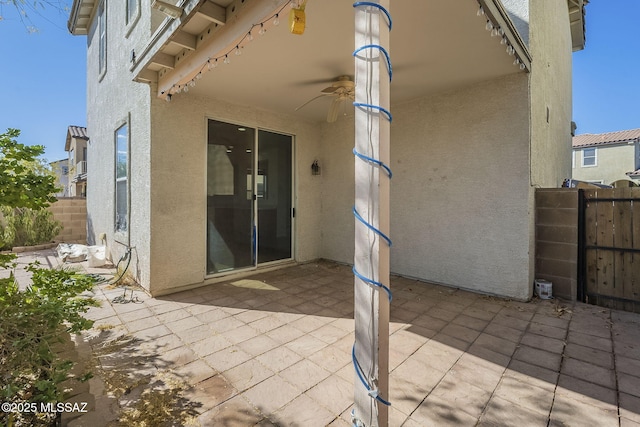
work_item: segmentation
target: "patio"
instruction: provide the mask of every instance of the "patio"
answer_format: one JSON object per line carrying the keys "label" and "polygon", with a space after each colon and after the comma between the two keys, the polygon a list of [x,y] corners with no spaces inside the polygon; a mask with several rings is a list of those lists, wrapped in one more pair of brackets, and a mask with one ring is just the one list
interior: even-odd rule
{"label": "patio", "polygon": [[[145,389],[170,390],[172,384],[181,384],[173,402],[185,413],[187,425],[262,426],[349,426],[355,375],[350,357],[353,340],[353,277],[349,266],[322,261],[292,266],[154,299],[141,291],[98,285],[94,295],[104,303],[87,314],[96,324],[78,343],[77,349],[86,359],[90,344],[99,374],[89,382],[96,403],[89,413],[66,420],[69,426],[103,425],[117,418],[117,411],[134,407]],[[553,300],[521,303],[393,276],[390,336],[390,426],[433,426],[574,425],[623,426],[640,425],[640,315],[590,305]],[[59,262],[53,252],[22,254],[23,260],[35,257],[56,266]],[[124,385],[120,393],[112,390],[117,376]],[[104,273],[105,269],[88,269],[91,273]],[[77,402],[88,396],[77,395]]]}

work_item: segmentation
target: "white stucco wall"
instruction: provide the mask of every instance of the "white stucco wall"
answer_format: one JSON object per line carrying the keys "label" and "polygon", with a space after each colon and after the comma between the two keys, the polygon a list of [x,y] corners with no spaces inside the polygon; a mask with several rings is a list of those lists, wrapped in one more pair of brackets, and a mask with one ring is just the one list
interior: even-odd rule
{"label": "white stucco wall", "polygon": [[550,0],[536,0],[530,2],[530,50],[533,57],[531,76],[531,184],[537,187],[549,188],[560,187],[563,181],[571,176],[571,157],[572,83],[572,45],[567,5],[566,1]]}
{"label": "white stucco wall", "polygon": [[[526,299],[531,296],[531,277],[533,206],[533,191],[529,184],[529,148],[528,76],[523,73],[514,75],[399,105],[392,106],[393,120],[391,128],[391,156],[394,175],[391,184],[391,270],[399,274],[482,292]],[[323,126],[323,233],[322,257],[350,263],[353,259],[353,237],[354,221],[351,211],[354,193],[353,172],[353,121],[344,122],[336,126]]]}
{"label": "white stucco wall", "polygon": [[[149,283],[149,252],[150,242],[148,230],[150,225],[149,210],[149,176],[150,148],[148,143],[149,127],[149,85],[134,83],[127,66],[132,49],[140,51],[149,35],[149,27],[141,20],[128,28],[124,27],[121,19],[109,19],[114,16],[125,16],[125,2],[107,1],[107,42],[108,50],[106,72],[100,79],[98,69],[98,38],[95,18],[87,38],[88,43],[87,60],[87,131],[90,138],[88,145],[88,186],[87,199],[88,229],[87,238],[90,243],[100,244],[98,236],[105,232],[108,255],[115,264],[126,250],[126,245],[133,247],[129,272],[139,283]],[[129,236],[120,236],[117,243],[114,233],[115,159],[115,130],[125,122],[129,123],[130,141],[130,219]],[[131,33],[125,38],[127,29]]]}

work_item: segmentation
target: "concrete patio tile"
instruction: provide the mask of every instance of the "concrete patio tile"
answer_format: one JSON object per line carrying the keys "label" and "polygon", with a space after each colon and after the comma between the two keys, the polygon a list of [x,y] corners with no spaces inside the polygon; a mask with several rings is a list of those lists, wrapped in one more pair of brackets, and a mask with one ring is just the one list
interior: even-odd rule
{"label": "concrete patio tile", "polygon": [[589,315],[584,315],[574,314],[569,325],[569,330],[584,333],[588,335],[604,338],[610,338],[611,336],[610,324],[608,319],[604,319],[597,316]]}
{"label": "concrete patio tile", "polygon": [[567,332],[565,328],[559,328],[554,326],[550,326],[538,323],[531,323],[528,329],[527,328],[527,333],[531,333],[543,336],[543,337],[554,338],[560,340],[566,339]]}
{"label": "concrete patio tile", "polygon": [[412,356],[412,358],[418,358],[425,361],[425,364],[428,361],[430,367],[440,371],[445,372],[451,368],[464,353],[464,352],[454,347],[449,346],[446,344],[433,339],[431,339],[416,351]]}
{"label": "concrete patio tile", "polygon": [[448,324],[447,321],[430,316],[426,314],[422,314],[410,323],[413,326],[425,327],[424,328],[438,332]]}
{"label": "concrete patio tile", "polygon": [[473,346],[480,346],[488,349],[493,351],[510,357],[515,351],[517,346],[514,342],[504,339],[495,336],[490,334],[485,333],[481,333],[478,337],[474,342]]}
{"label": "concrete patio tile", "polygon": [[514,321],[515,319],[529,323],[533,317],[535,313],[530,310],[525,310],[518,306],[513,306],[514,302],[508,302],[510,303],[500,311],[497,316],[504,317],[508,317]]}
{"label": "concrete patio tile", "polygon": [[522,345],[518,348],[514,354],[513,358],[521,361],[555,371],[559,371],[562,357],[560,354],[553,353],[539,349]]}
{"label": "concrete patio tile", "polygon": [[307,315],[296,320],[290,323],[290,325],[306,333],[308,333],[325,325],[329,323],[328,319],[317,316]]}
{"label": "concrete patio tile", "polygon": [[527,377],[525,382],[519,380],[511,376],[504,376],[495,391],[494,396],[545,416],[549,415],[554,399],[554,389],[549,387],[543,388],[537,387],[529,382]]}
{"label": "concrete patio tile", "polygon": [[139,348],[144,351],[150,351],[157,354],[161,354],[179,347],[183,346],[183,342],[176,334],[170,334],[140,343]]}
{"label": "concrete patio tile", "polygon": [[499,319],[496,323],[495,317],[494,320],[484,329],[483,333],[489,334],[515,343],[519,343],[521,338],[524,333],[524,329],[516,329],[500,323],[502,320]]}
{"label": "concrete patio tile", "polygon": [[175,334],[185,343],[189,344],[217,335],[217,334],[205,325],[181,331]]}
{"label": "concrete patio tile", "polygon": [[223,349],[210,354],[204,357],[203,360],[218,372],[222,372],[230,369],[252,358],[252,355],[245,352],[236,346],[232,345]]}
{"label": "concrete patio tile", "polygon": [[409,420],[413,423],[417,423],[417,425],[422,426],[455,427],[468,427],[476,426],[478,420],[477,418],[457,409],[446,399],[434,396],[429,396],[410,416]]}
{"label": "concrete patio tile", "polygon": [[636,360],[640,360],[640,346],[636,343],[628,343],[618,340],[614,338],[616,355],[620,355],[620,356]]}
{"label": "concrete patio tile", "polygon": [[336,326],[330,323],[331,324],[326,324],[308,333],[313,336],[319,339],[328,344],[332,344],[342,338],[349,333],[343,329]]}
{"label": "concrete patio tile", "polygon": [[538,366],[515,360],[512,360],[503,376],[513,378],[523,383],[527,383],[533,386],[544,389],[553,394],[554,393],[559,376],[558,372],[546,369]]}
{"label": "concrete patio tile", "polygon": [[[484,319],[468,315],[468,310],[465,310],[463,314],[458,315],[452,322],[453,324],[465,327],[470,329],[475,330],[480,332],[484,330],[489,323],[491,319]],[[490,317],[493,318],[493,316]]]}
{"label": "concrete patio tile", "polygon": [[[223,310],[217,307],[205,306],[211,309],[201,312],[192,313],[194,317],[198,319],[202,322],[207,324],[231,316],[230,314]],[[189,312],[195,307],[201,307],[199,306],[193,306]]]}
{"label": "concrete patio tile", "polygon": [[266,317],[270,314],[268,311],[256,310],[248,310],[237,314],[232,317],[243,322],[247,324]]}
{"label": "concrete patio tile", "polygon": [[[134,332],[133,336],[143,341],[150,340],[158,338],[162,336],[171,334],[171,332],[166,326],[162,325],[157,325],[157,322],[155,326]],[[136,322],[143,321],[141,320]]]}
{"label": "concrete patio tile", "polygon": [[243,322],[232,317],[225,317],[225,318],[211,322],[208,324],[211,329],[219,333],[224,333],[231,330],[238,328],[245,325]]}
{"label": "concrete patio tile", "polygon": [[492,325],[496,325],[505,326],[509,328],[518,330],[523,332],[527,329],[529,325],[529,321],[514,317],[506,315],[502,311],[497,314],[491,322],[488,328]]}
{"label": "concrete patio tile", "polygon": [[629,374],[636,377],[640,377],[640,359],[631,358],[620,356],[616,354],[615,358],[616,360],[616,367],[619,373]]}
{"label": "concrete patio tile", "polygon": [[329,372],[333,373],[339,370],[345,366],[351,363],[351,354],[333,345],[324,348],[313,354],[308,357],[309,360],[317,364]]}
{"label": "concrete patio tile", "polygon": [[188,389],[184,393],[184,397],[194,404],[198,413],[202,414],[226,401],[238,393],[222,376],[218,374],[196,384]]}
{"label": "concrete patio tile", "polygon": [[242,395],[265,415],[270,418],[273,413],[293,400],[300,394],[299,390],[277,375],[268,378],[252,387]]}
{"label": "concrete patio tile", "polygon": [[159,326],[162,326],[162,324],[157,318],[153,317],[149,317],[127,322],[121,320],[122,324],[126,327],[128,331],[132,333]]}
{"label": "concrete patio tile", "polygon": [[339,416],[331,412],[306,395],[302,394],[297,397],[283,408],[277,411],[270,417],[277,425],[300,426],[313,426],[311,425],[326,426]]}
{"label": "concrete patio tile", "polygon": [[237,344],[260,335],[260,332],[247,325],[243,325],[235,329],[233,329],[222,334],[227,340],[234,344]]}
{"label": "concrete patio tile", "polygon": [[248,325],[262,333],[265,333],[269,331],[277,328],[283,325],[282,321],[273,316],[269,315],[258,320],[248,323]]}
{"label": "concrete patio tile", "polygon": [[441,334],[445,334],[457,339],[468,343],[472,343],[480,334],[480,332],[476,330],[451,323],[445,327],[441,330]]}
{"label": "concrete patio tile", "polygon": [[199,327],[204,325],[204,323],[194,316],[190,316],[178,320],[168,321],[164,322],[165,327],[166,326],[174,332],[178,333],[189,329]]}
{"label": "concrete patio tile", "polygon": [[167,364],[171,364],[175,366],[181,366],[196,360],[199,357],[190,348],[182,346],[165,352],[158,356],[158,359],[162,361]]}
{"label": "concrete patio tile", "polygon": [[303,357],[307,357],[327,346],[325,342],[318,339],[310,335],[304,335],[296,339],[285,344],[285,348],[286,347],[292,350]]}
{"label": "concrete patio tile", "polygon": [[348,382],[337,376],[330,376],[308,390],[304,394],[308,396],[328,410],[337,417],[343,412],[353,405],[354,391],[354,386],[352,382]]}
{"label": "concrete patio tile", "polygon": [[604,409],[572,398],[566,395],[558,394],[555,398],[551,413],[549,426],[557,426],[576,425],[583,426],[614,427],[619,425],[619,421],[617,412],[617,408],[613,406],[609,409]]}
{"label": "concrete patio tile", "polygon": [[498,384],[505,369],[503,366],[473,355],[465,352],[447,374],[448,376],[452,376],[454,380],[458,379],[466,381],[484,390],[492,392]]}
{"label": "concrete patio tile", "polygon": [[520,343],[522,345],[526,345],[530,347],[539,349],[559,354],[563,354],[565,347],[565,341],[563,340],[540,335],[534,333],[526,332],[523,336]]}
{"label": "concrete patio tile", "polygon": [[177,321],[191,316],[190,312],[184,309],[177,309],[179,310],[174,310],[160,314],[156,314],[156,317],[161,323]]}
{"label": "concrete patio tile", "polygon": [[445,375],[445,371],[440,371],[432,368],[428,359],[421,359],[416,357],[412,357],[408,359],[390,374],[389,399],[393,406],[406,414],[411,414],[425,398],[442,379]]}
{"label": "concrete patio tile", "polygon": [[614,365],[613,354],[610,352],[598,350],[593,348],[579,345],[569,342],[565,349],[565,357],[568,357],[586,362],[609,369],[614,369]]}
{"label": "concrete patio tile", "polygon": [[255,359],[251,359],[235,367],[223,372],[224,376],[231,385],[239,391],[242,392],[270,377],[274,375],[273,371],[262,364]]}
{"label": "concrete patio tile", "polygon": [[640,397],[640,378],[630,375],[621,375],[618,379],[619,386],[619,390],[624,393],[638,397]]}
{"label": "concrete patio tile", "polygon": [[558,385],[556,389],[556,398],[561,395],[573,400],[579,401],[592,406],[597,406],[603,409],[609,410],[616,407],[617,403],[617,391],[609,388],[605,387],[589,382],[561,374],[558,381]]}
{"label": "concrete patio tile", "polygon": [[309,389],[328,377],[330,373],[315,363],[306,359],[304,359],[291,366],[284,369],[277,374],[298,389],[301,393]]}
{"label": "concrete patio tile", "polygon": [[479,418],[491,396],[492,392],[478,387],[463,380],[460,380],[451,376],[445,376],[442,380],[433,390],[427,398],[427,402],[431,397],[437,397],[448,402],[457,411],[462,411],[475,418]]}
{"label": "concrete patio tile", "polygon": [[256,359],[264,365],[268,365],[271,370],[277,373],[278,372],[289,367],[302,360],[301,356],[284,346],[280,346],[275,348],[256,357]]}
{"label": "concrete patio tile", "polygon": [[566,330],[570,321],[570,317],[559,317],[556,315],[546,315],[538,312],[532,317],[532,322],[535,323],[558,328]]}
{"label": "concrete patio tile", "polygon": [[634,396],[624,393],[620,393],[619,398],[619,409],[621,418],[624,418],[631,422],[640,424],[640,397]]}
{"label": "concrete patio tile", "polygon": [[238,348],[255,357],[268,351],[280,345],[278,342],[269,337],[265,335],[260,335],[249,339],[236,344]]}
{"label": "concrete patio tile", "polygon": [[199,359],[178,367],[172,370],[172,374],[176,375],[188,384],[197,384],[219,373],[213,369],[202,360]]}
{"label": "concrete patio tile", "polygon": [[213,335],[201,340],[197,341],[190,344],[189,345],[196,355],[201,358],[211,354],[228,347],[233,344],[222,335]]}
{"label": "concrete patio tile", "polygon": [[494,395],[488,403],[486,409],[477,426],[547,426],[548,414],[543,414],[518,405]]}
{"label": "concrete patio tile", "polygon": [[250,404],[241,396],[236,396],[200,415],[197,420],[200,425],[205,426],[214,426],[218,425],[228,427],[245,427],[255,425],[265,418],[259,411]]}
{"label": "concrete patio tile", "polygon": [[569,342],[603,351],[610,352],[612,351],[612,341],[610,337],[595,337],[591,335],[574,330],[569,330],[567,340]]}
{"label": "concrete patio tile", "polygon": [[297,328],[288,324],[285,324],[277,328],[269,331],[264,334],[273,339],[280,344],[285,344],[305,334],[304,332]]}
{"label": "concrete patio tile", "polygon": [[612,389],[616,389],[616,380],[614,370],[606,368],[565,356],[560,372],[565,375],[590,382]]}
{"label": "concrete patio tile", "polygon": [[510,356],[502,354],[486,348],[480,345],[476,342],[474,342],[467,351],[467,354],[475,356],[480,358],[490,363],[497,368],[499,367],[504,370],[509,365],[510,361]]}
{"label": "concrete patio tile", "polygon": [[430,316],[443,321],[447,322],[451,322],[460,312],[454,311],[446,310],[442,308],[441,309],[439,305],[434,308],[429,309],[427,313]]}

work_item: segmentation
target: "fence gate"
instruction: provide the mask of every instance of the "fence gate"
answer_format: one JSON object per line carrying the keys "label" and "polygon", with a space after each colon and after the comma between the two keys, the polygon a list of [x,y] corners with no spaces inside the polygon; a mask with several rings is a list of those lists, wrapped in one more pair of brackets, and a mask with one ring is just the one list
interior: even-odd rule
{"label": "fence gate", "polygon": [[611,308],[640,313],[640,188],[614,188],[610,189],[584,189],[580,190],[579,230],[579,293],[578,298],[585,302]]}

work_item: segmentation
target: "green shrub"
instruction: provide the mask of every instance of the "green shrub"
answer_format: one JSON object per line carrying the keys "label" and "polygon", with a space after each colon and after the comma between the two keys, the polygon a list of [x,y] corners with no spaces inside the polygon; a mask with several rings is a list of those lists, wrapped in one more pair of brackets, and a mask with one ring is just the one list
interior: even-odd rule
{"label": "green shrub", "polygon": [[0,209],[0,250],[5,250],[20,246],[31,246],[50,242],[62,229],[60,222],[54,219],[52,212],[45,208],[40,209],[20,208],[13,208],[2,206]]}
{"label": "green shrub", "polygon": [[[65,396],[60,384],[69,378],[69,372],[74,362],[61,358],[55,349],[68,338],[67,333],[76,333],[90,328],[93,322],[83,317],[90,307],[97,305],[97,301],[81,294],[92,289],[95,282],[92,277],[62,269],[44,269],[33,263],[26,268],[33,274],[32,284],[24,290],[20,290],[11,273],[10,278],[0,279],[0,373],[0,401],[18,404],[32,403],[64,402]],[[56,414],[20,412],[0,413],[0,425],[17,426],[43,426],[51,424]]]}

